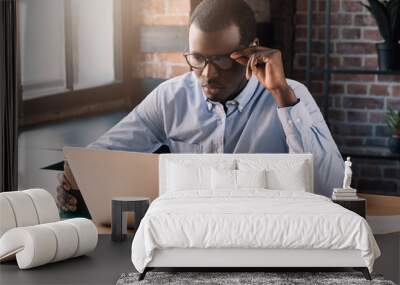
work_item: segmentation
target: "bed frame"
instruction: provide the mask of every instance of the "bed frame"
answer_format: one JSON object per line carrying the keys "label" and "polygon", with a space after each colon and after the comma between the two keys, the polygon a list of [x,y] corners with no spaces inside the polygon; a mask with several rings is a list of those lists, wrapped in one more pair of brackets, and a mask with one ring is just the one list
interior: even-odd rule
{"label": "bed frame", "polygon": [[[188,269],[201,268],[213,271],[221,268],[230,269],[230,271],[248,271],[284,268],[288,271],[298,268],[312,270],[324,268],[328,269],[345,268],[352,268],[363,273],[364,277],[368,280],[372,279],[359,250],[303,249],[265,249],[243,248],[209,248],[205,249],[189,248],[171,248],[169,249],[155,250],[153,258],[149,263],[143,272],[139,276],[139,280],[143,280],[147,272],[155,269],[168,268],[183,268]],[[313,159],[311,154],[224,154],[224,159],[267,157],[272,160],[276,160],[307,161],[309,172],[307,175],[310,183],[307,192],[313,192]],[[211,163],[215,160],[221,159],[221,154],[161,154],[159,162],[159,192],[161,196],[166,190],[164,187],[167,177],[168,162],[175,159],[205,159]]]}
{"label": "bed frame", "polygon": [[173,249],[156,250],[152,260],[145,269],[139,276],[139,280],[143,280],[147,272],[159,268],[175,268],[196,269],[200,268],[210,270],[223,268],[238,271],[252,271],[255,269],[262,271],[266,269],[270,270],[274,268],[279,269],[285,268],[285,272],[297,268],[314,270],[317,269],[353,268],[354,270],[361,271],[367,280],[372,279],[359,250],[339,250],[317,249],[239,249],[235,248],[219,249],[215,249],[171,248]]}

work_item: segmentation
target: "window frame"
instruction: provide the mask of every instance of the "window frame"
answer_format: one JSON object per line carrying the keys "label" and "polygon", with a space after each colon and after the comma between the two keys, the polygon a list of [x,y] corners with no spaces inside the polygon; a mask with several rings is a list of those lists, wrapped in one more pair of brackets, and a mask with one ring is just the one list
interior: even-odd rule
{"label": "window frame", "polygon": [[[135,79],[133,73],[133,65],[134,51],[137,50],[137,42],[138,32],[136,23],[138,16],[136,12],[139,9],[134,9],[137,0],[114,0],[114,30],[120,31],[114,34],[114,42],[115,50],[114,54],[115,68],[115,81],[109,84],[77,90],[73,90],[73,65],[71,37],[71,32],[70,17],[66,17],[65,22],[66,50],[66,91],[30,99],[23,99],[23,91],[21,77],[21,60],[20,56],[21,50],[19,36],[20,29],[19,22],[17,20],[17,31],[18,35],[17,40],[17,75],[18,85],[17,92],[19,107],[19,127],[24,128],[49,122],[114,111],[127,111],[140,102],[139,89],[134,87],[139,85],[138,79]],[[71,0],[64,0],[65,9],[65,13],[70,15]],[[20,16],[17,8],[17,16],[19,20]],[[20,1],[16,3],[19,5]]]}

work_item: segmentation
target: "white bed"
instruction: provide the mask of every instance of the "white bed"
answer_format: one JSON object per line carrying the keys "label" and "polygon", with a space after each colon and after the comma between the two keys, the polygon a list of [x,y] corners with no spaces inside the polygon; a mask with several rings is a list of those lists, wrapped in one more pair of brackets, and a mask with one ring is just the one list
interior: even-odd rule
{"label": "white bed", "polygon": [[[239,268],[252,267],[349,267],[360,268],[368,279],[374,262],[380,253],[367,222],[362,217],[331,202],[328,198],[313,194],[313,174],[312,155],[306,154],[162,154],[159,162],[160,184],[160,197],[153,202],[137,230],[132,246],[132,260],[142,279],[148,270],[157,267],[235,267]],[[252,184],[261,173],[260,169],[266,169],[266,185],[262,188]],[[236,173],[234,189],[220,179],[226,177],[230,173]],[[199,169],[192,177],[191,169]],[[232,172],[231,168],[238,169],[243,172]],[[210,177],[209,166],[214,166]],[[239,183],[245,186],[253,186],[238,188]],[[204,183],[211,178],[211,184]]]}

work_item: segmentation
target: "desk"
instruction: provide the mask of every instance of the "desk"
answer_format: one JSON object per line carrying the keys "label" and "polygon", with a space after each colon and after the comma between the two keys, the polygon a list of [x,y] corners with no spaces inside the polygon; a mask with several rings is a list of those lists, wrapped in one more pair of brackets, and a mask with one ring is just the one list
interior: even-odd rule
{"label": "desk", "polygon": [[4,263],[0,264],[0,284],[5,285],[11,284],[15,285],[20,284],[115,284],[122,273],[135,271],[131,261],[131,245],[133,236],[130,236],[126,241],[116,243],[111,241],[111,236],[100,234],[98,244],[95,250],[87,255],[55,263],[48,264],[43,266],[27,270],[19,270],[16,261]]}

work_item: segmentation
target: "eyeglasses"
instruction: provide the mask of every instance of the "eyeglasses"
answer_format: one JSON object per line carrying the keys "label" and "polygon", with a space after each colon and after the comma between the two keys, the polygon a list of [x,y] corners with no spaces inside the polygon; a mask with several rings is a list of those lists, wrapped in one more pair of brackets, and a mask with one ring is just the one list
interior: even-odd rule
{"label": "eyeglasses", "polygon": [[194,69],[203,69],[208,63],[212,63],[213,64],[218,68],[222,70],[227,70],[233,67],[235,61],[229,57],[231,53],[223,55],[206,56],[196,53],[184,53],[185,58],[189,66]]}
{"label": "eyeglasses", "polygon": [[[236,62],[230,56],[234,51],[230,52],[232,53],[222,55],[206,56],[202,55],[198,53],[185,53],[183,54],[189,66],[193,69],[203,69],[209,62],[215,65],[218,69],[225,70],[231,69]],[[256,37],[248,47],[259,47],[259,41]],[[236,52],[244,48],[242,45]]]}

